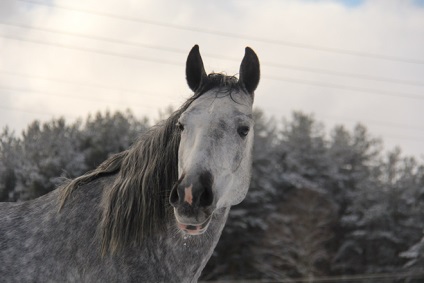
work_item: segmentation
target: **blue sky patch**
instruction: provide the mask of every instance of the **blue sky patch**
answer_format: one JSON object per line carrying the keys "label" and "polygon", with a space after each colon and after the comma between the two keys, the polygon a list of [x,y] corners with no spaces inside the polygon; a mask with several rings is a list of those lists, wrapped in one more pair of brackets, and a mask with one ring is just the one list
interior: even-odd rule
{"label": "blue sky patch", "polygon": [[[332,1],[348,7],[355,7],[359,6],[365,2],[365,0],[332,0]],[[327,0],[305,0],[303,1],[310,2],[320,2],[329,1]],[[422,1],[423,2],[424,0]]]}
{"label": "blue sky patch", "polygon": [[416,5],[422,7],[420,8],[424,8],[424,0],[413,0],[413,3]]}
{"label": "blue sky patch", "polygon": [[354,7],[360,6],[360,5],[364,3],[365,0],[341,0],[336,2],[342,2],[345,6]]}

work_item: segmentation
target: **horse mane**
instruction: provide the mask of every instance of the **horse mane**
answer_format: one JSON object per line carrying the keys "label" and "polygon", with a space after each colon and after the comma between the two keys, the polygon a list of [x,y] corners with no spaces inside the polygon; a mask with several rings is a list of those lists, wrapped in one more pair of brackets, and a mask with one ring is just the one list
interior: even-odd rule
{"label": "horse mane", "polygon": [[180,116],[189,107],[191,103],[203,94],[214,88],[218,88],[217,94],[222,93],[231,94],[232,91],[239,91],[241,88],[236,77],[212,72],[202,84],[202,87],[166,120],[151,128],[135,143],[127,150],[112,156],[94,170],[69,182],[62,187],[60,198],[60,209],[62,209],[74,191],[84,185],[106,176],[117,175],[110,189],[106,190],[103,196],[102,203],[103,211],[99,229],[102,240],[102,254],[116,253],[129,243],[138,244],[159,230],[163,230],[171,214],[168,200],[171,189],[178,180],[178,152],[180,140],[180,132],[176,125]]}
{"label": "horse mane", "polygon": [[241,86],[238,81],[237,77],[233,76],[228,76],[224,74],[220,73],[212,73],[207,76],[207,78],[202,84],[199,90],[198,91],[199,94],[202,94],[212,89],[213,88],[219,88],[220,92],[226,92],[224,88],[229,92],[235,91],[239,91],[241,88]]}

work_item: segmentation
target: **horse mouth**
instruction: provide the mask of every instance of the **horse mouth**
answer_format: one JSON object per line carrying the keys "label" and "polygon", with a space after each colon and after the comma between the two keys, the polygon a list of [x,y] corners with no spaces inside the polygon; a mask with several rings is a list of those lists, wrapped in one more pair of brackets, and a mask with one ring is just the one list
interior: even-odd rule
{"label": "horse mouth", "polygon": [[197,224],[184,224],[178,221],[178,219],[176,220],[178,228],[182,230],[185,233],[191,235],[199,235],[204,233],[207,229],[210,223],[212,216],[211,218],[212,215],[206,219],[203,223]]}

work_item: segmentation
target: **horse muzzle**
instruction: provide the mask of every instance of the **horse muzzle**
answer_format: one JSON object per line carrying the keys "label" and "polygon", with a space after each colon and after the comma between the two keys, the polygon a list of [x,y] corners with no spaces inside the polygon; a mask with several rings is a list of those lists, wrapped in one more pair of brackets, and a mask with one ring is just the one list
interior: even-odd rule
{"label": "horse muzzle", "polygon": [[191,235],[198,235],[204,233],[207,229],[211,219],[214,208],[214,195],[212,191],[213,177],[209,171],[203,171],[194,178],[183,174],[171,191],[169,200],[174,209],[177,225],[181,230]]}

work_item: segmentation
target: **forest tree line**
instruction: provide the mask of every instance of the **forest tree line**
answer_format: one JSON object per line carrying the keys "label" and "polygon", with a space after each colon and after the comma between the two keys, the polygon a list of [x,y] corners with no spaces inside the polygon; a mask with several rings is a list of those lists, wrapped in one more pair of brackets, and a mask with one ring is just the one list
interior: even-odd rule
{"label": "forest tree line", "polygon": [[[266,117],[260,110],[256,110],[254,155],[251,185],[246,199],[239,205],[232,208],[226,227],[215,251],[200,280],[230,280],[249,279],[292,280],[299,278],[315,278],[382,274],[387,277],[385,282],[421,282],[424,263],[424,165],[412,157],[403,156],[399,148],[386,152],[382,151],[382,141],[373,137],[362,124],[350,130],[338,125],[327,134],[322,124],[315,120],[313,116],[295,111],[290,118],[279,121]],[[31,123],[20,136],[6,128],[0,134],[0,201],[24,201],[38,197],[54,189],[66,178],[73,178],[93,169],[112,154],[125,150],[150,126],[148,119],[137,119],[129,112],[101,113],[70,124],[62,118],[43,123],[36,121]],[[378,282],[372,278],[354,282]]]}

